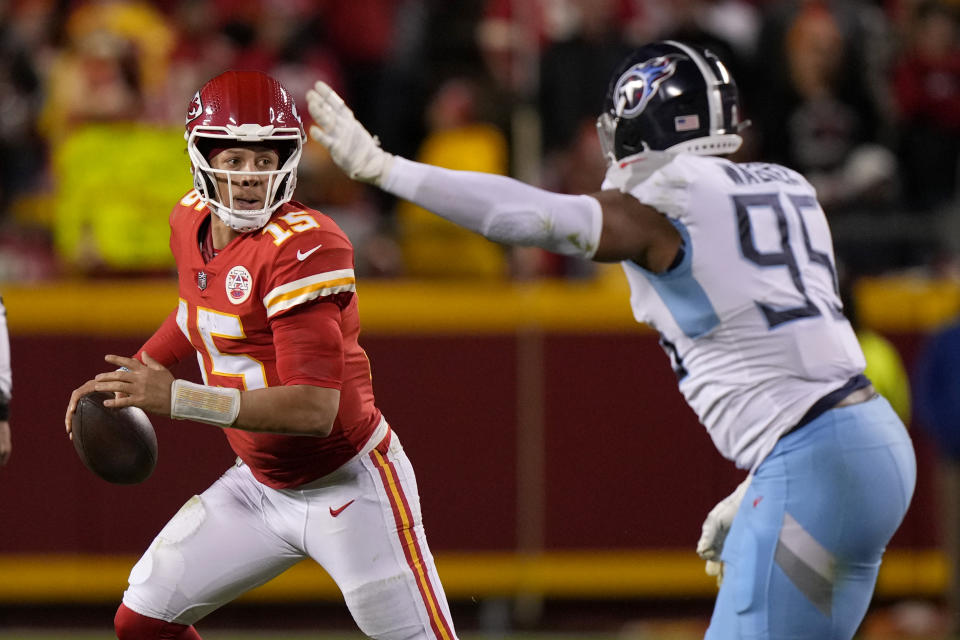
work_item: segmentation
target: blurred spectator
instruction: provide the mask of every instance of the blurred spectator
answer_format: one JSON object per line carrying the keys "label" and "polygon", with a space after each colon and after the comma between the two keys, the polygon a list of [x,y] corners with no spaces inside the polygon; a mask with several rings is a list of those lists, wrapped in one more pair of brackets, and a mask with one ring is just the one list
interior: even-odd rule
{"label": "blurred spectator", "polygon": [[380,92],[380,88],[385,79],[384,73],[388,61],[394,50],[396,35],[394,29],[395,20],[401,0],[352,0],[348,3],[337,0],[322,0],[313,4],[319,7],[321,35],[335,53],[343,70],[344,88],[358,116],[374,124],[379,131],[382,112],[378,108],[380,101],[384,97]]}
{"label": "blurred spectator", "polygon": [[182,121],[184,105],[191,99],[198,86],[232,66],[236,58],[236,47],[224,31],[222,22],[214,3],[204,0],[182,0],[172,9],[171,22],[177,26],[175,42],[170,57],[165,98],[162,103],[166,121],[172,124]]}
{"label": "blurred spectator", "polygon": [[13,202],[19,197],[37,190],[43,176],[46,160],[45,145],[37,129],[36,123],[41,105],[41,80],[32,57],[35,52],[22,15],[16,15],[7,2],[0,0],[0,153],[3,169],[0,173],[0,214],[4,219]]}
{"label": "blurred spectator", "polygon": [[760,14],[755,2],[749,2],[745,0],[708,0],[702,3],[698,11],[702,16],[697,19],[701,20],[705,30],[726,41],[734,50],[739,59],[753,63],[755,57],[760,28]]}
{"label": "blurred spectator", "polygon": [[101,0],[79,4],[68,17],[66,27],[67,40],[65,48],[53,63],[46,81],[46,101],[40,124],[50,142],[56,146],[75,125],[91,121],[118,120],[161,120],[166,114],[156,106],[164,104],[162,97],[166,84],[169,57],[174,43],[174,34],[163,15],[147,3],[125,0]]}
{"label": "blurred spectator", "polygon": [[899,110],[900,155],[902,159],[905,205],[913,209],[928,210],[953,201],[957,195],[957,178],[960,156],[960,43],[958,39],[957,5],[933,0],[920,2],[915,8],[908,29],[904,51],[897,62],[894,74],[895,97]]}
{"label": "blurred spectator", "polygon": [[697,44],[709,49],[718,56],[736,79],[745,110],[752,108],[752,100],[748,99],[753,89],[753,71],[751,67],[759,30],[759,16],[755,9],[738,0],[726,0],[722,2],[711,0],[675,0],[665,5],[669,16],[664,27],[663,38]]}
{"label": "blurred spectator", "polygon": [[821,202],[829,215],[848,209],[873,209],[891,204],[896,194],[896,158],[883,143],[886,130],[885,109],[877,101],[876,75],[867,61],[876,55],[868,53],[865,42],[881,36],[868,30],[877,25],[870,8],[860,2],[777,2],[767,9],[758,54],[761,61],[758,100],[765,107],[753,113],[762,134],[762,155],[799,171],[815,185]]}
{"label": "blurred spectator", "polygon": [[[481,88],[475,81],[465,78],[453,78],[442,85],[433,97],[426,111],[428,133],[417,156],[417,160],[446,168],[501,174],[506,174],[508,167],[507,141],[503,133],[486,119],[481,111]],[[504,248],[405,201],[400,201],[397,208],[397,233],[403,255],[406,275],[414,277],[465,277],[485,279],[500,279],[508,276],[508,265]]]}
{"label": "blurred spectator", "polygon": [[567,19],[563,30],[553,32],[541,55],[539,68],[540,78],[538,96],[544,153],[548,155],[571,144],[583,123],[593,124],[601,111],[612,72],[630,50],[622,30],[624,6],[617,0],[577,0],[568,3],[570,15]]}
{"label": "blurred spectator", "polygon": [[57,62],[51,72],[47,87],[47,99],[40,123],[51,144],[57,146],[73,131],[87,123],[122,120],[129,121],[140,119],[143,115],[144,105],[135,48],[131,42],[110,31],[95,31],[79,37],[72,48]]}
{"label": "blurred spectator", "polygon": [[[405,0],[398,3],[393,33],[393,50],[386,62],[379,88],[374,131],[379,135],[384,147],[408,157],[415,155],[426,133],[423,115],[432,96],[448,78],[466,76],[479,78],[484,75],[484,66],[475,30],[485,0],[463,0],[453,3],[442,0]],[[376,189],[378,197],[384,198],[383,193]]]}
{"label": "blurred spectator", "polygon": [[949,458],[960,461],[960,376],[955,375],[960,364],[960,324],[956,322],[932,333],[918,355],[915,377],[917,416],[923,427],[930,432],[942,453]]}
{"label": "blurred spectator", "polygon": [[[165,85],[167,57],[173,42],[172,33],[161,13],[143,3],[103,1],[80,4],[67,21],[68,45],[51,68],[47,83],[47,99],[41,123],[51,145],[54,184],[53,221],[54,247],[68,272],[85,274],[157,272],[171,267],[166,231],[169,202],[183,195],[183,178],[187,168],[181,127],[154,125],[161,113],[155,110]],[[183,100],[181,113],[185,113],[189,99]]]}
{"label": "blurred spectator", "polygon": [[956,499],[960,492],[960,377],[956,374],[960,363],[960,324],[955,323],[933,333],[922,348],[917,360],[914,383],[918,423],[932,436],[936,445],[939,459],[939,521],[942,527],[942,546],[947,558],[949,575],[946,596],[946,605],[951,634],[960,633],[960,502]]}
{"label": "blurred spectator", "polygon": [[[710,50],[717,55],[737,80],[743,120],[751,120],[753,111],[760,108],[756,100],[756,73],[753,67],[756,42],[759,35],[759,16],[756,9],[739,0],[675,0],[663,6],[666,13],[663,38],[698,44]],[[749,126],[740,132],[744,140],[743,146],[734,155],[734,161],[747,161],[758,157],[756,127]]]}
{"label": "blurred spectator", "polygon": [[[134,123],[178,127],[194,88],[227,68],[257,68],[278,77],[300,99],[313,80],[321,78],[340,90],[389,150],[413,157],[425,143],[427,104],[445,78],[490,76],[500,111],[490,118],[508,136],[501,170],[562,191],[576,191],[576,177],[593,171],[587,152],[609,69],[628,47],[664,36],[689,40],[714,48],[740,79],[746,117],[754,120],[738,158],[748,159],[762,152],[805,173],[818,186],[828,213],[886,209],[894,204],[900,178],[907,194],[898,204],[909,209],[941,209],[955,199],[960,136],[956,2],[920,0],[878,3],[867,0],[599,0],[359,0],[355,2],[296,0],[280,3],[256,0],[0,0],[0,149],[5,169],[0,185],[0,274],[48,273],[54,212],[65,210],[51,203],[52,158],[69,137],[91,123]],[[395,201],[376,190],[345,186],[321,154],[304,158],[305,186],[319,179],[302,197],[319,198],[310,204],[338,212],[343,226],[378,246],[377,259],[367,266],[372,274],[395,275],[400,270],[399,246],[388,239],[395,229]],[[579,265],[512,251],[508,271],[518,276],[581,274]],[[894,73],[886,66],[894,43],[880,6],[904,26],[905,40]],[[47,260],[21,269],[19,252],[42,250]],[[924,248],[894,253],[908,261],[923,261]],[[57,246],[78,235],[63,229]],[[902,164],[884,147],[895,142]],[[892,114],[898,114],[896,137],[891,135]],[[68,251],[70,263],[85,252]]]}

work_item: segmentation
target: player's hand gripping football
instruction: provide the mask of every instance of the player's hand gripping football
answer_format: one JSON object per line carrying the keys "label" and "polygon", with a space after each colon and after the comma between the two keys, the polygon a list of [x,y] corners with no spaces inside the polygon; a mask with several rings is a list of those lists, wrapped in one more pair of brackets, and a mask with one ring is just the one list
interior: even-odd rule
{"label": "player's hand gripping football", "polygon": [[702,525],[702,531],[696,550],[699,556],[706,561],[705,571],[709,575],[716,576],[718,585],[723,581],[723,564],[720,559],[725,539],[752,478],[750,475],[728,496],[719,502],[708,514]]}
{"label": "player's hand gripping football", "polygon": [[380,148],[378,140],[368,132],[338,94],[324,82],[317,81],[314,88],[307,92],[308,111],[317,125],[310,128],[310,134],[312,138],[326,147],[333,160],[350,178],[380,186],[387,174],[394,157]]}
{"label": "player's hand gripping football", "polygon": [[171,387],[174,377],[168,370],[144,352],[142,364],[138,359],[112,355],[105,356],[106,361],[121,368],[114,371],[99,374],[72,392],[65,416],[66,431],[72,440],[72,421],[79,399],[92,391],[114,392],[115,397],[104,402],[104,406],[115,408],[134,406],[155,414],[169,416],[171,403]]}

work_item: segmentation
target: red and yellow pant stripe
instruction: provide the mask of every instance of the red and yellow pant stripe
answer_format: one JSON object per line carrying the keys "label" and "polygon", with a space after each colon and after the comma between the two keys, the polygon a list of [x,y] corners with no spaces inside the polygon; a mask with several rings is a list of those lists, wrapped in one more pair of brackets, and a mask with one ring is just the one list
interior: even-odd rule
{"label": "red and yellow pant stripe", "polygon": [[432,564],[425,559],[420,543],[414,530],[415,519],[400,481],[394,463],[379,451],[375,449],[369,455],[379,473],[390,502],[402,548],[408,565],[413,574],[435,635],[439,640],[455,640],[456,636],[448,617],[447,609],[438,597],[434,584],[436,573],[430,571]]}

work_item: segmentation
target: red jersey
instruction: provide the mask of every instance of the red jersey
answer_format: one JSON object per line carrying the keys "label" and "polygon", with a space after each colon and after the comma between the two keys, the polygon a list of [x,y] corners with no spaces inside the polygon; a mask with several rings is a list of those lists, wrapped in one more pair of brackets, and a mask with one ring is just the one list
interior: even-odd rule
{"label": "red jersey", "polygon": [[[340,408],[330,436],[324,438],[253,432],[230,428],[224,430],[232,449],[248,465],[258,480],[273,488],[290,488],[312,481],[338,468],[360,450],[382,418],[374,403],[369,362],[357,339],[360,329],[353,266],[353,247],[343,232],[329,217],[293,201],[281,206],[263,229],[238,236],[207,263],[201,255],[199,233],[210,212],[193,190],[172,210],[170,246],[178,268],[180,300],[174,321],[197,354],[205,384],[246,390],[280,385],[305,384],[340,389]],[[184,355],[174,346],[165,359]],[[324,357],[304,357],[304,352],[322,353]],[[162,338],[163,326],[151,340]]]}

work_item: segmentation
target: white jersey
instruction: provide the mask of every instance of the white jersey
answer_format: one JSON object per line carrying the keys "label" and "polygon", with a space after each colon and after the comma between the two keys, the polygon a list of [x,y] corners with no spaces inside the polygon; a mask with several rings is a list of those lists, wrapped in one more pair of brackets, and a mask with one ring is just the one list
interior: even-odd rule
{"label": "white jersey", "polygon": [[603,188],[618,188],[666,214],[683,236],[683,261],[659,276],[631,262],[622,263],[631,288],[631,306],[636,319],[656,329],[677,373],[680,390],[709,433],[720,453],[744,469],[755,469],[785,432],[791,429],[817,400],[864,371],[864,358],[852,328],[842,314],[830,230],[813,188],[800,174],[778,165],[756,163],[736,164],[724,159],[680,154],[645,179],[626,162],[609,170]]}

